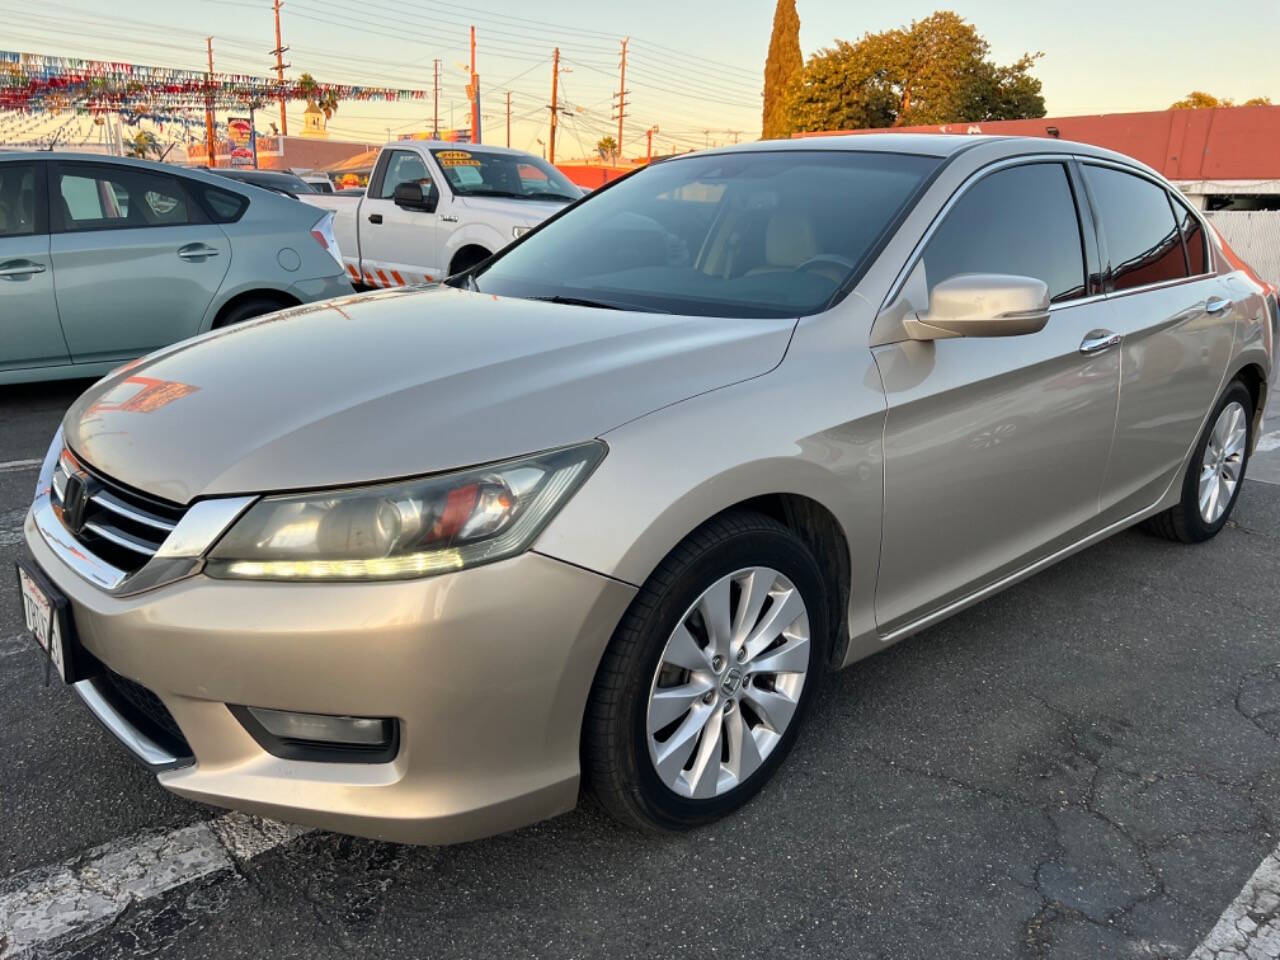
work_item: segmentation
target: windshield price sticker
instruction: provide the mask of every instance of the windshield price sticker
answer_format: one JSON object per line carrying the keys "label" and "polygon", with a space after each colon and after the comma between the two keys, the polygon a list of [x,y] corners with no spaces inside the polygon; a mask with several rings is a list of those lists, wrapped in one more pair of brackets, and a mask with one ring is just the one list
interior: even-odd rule
{"label": "windshield price sticker", "polygon": [[481,166],[481,161],[468,152],[462,151],[444,151],[437,154],[436,159],[443,168],[456,167],[464,167],[468,166],[475,167]]}

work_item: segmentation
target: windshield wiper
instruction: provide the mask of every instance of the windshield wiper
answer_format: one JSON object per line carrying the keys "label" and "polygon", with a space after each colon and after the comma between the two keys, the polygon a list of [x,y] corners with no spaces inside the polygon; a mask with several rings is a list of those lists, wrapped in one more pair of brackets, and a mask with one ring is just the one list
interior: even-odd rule
{"label": "windshield wiper", "polygon": [[532,300],[564,305],[571,305],[605,309],[639,312],[670,313],[670,311],[659,308],[641,306],[577,297],[557,295],[553,296],[528,297]]}

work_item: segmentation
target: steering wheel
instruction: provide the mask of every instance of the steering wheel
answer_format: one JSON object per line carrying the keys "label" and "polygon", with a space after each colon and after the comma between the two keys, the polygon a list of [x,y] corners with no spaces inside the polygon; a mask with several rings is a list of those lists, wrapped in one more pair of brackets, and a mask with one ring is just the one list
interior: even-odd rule
{"label": "steering wheel", "polygon": [[821,254],[808,259],[797,266],[793,269],[798,272],[806,271],[812,267],[825,264],[834,264],[850,271],[854,269],[854,264],[848,260],[835,254]]}

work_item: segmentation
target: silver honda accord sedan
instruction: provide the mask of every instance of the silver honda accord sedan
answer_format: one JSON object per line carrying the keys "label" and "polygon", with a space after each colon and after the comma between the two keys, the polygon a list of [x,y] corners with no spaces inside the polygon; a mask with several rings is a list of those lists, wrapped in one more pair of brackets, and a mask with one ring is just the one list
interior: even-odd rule
{"label": "silver honda accord sedan", "polygon": [[28,627],[90,710],[178,795],[352,834],[438,844],[505,831],[573,808],[584,784],[623,822],[656,830],[688,829],[734,811],[777,773],[829,671],[856,661],[1132,524],[1187,544],[1219,533],[1238,498],[1274,367],[1275,294],[1234,261],[1200,214],[1154,171],[1117,154],[1057,140],[871,135],[741,146],[662,162],[593,193],[482,265],[436,289],[382,292],[287,310],[166,348],[96,384],[70,408],[41,470],[19,575]]}

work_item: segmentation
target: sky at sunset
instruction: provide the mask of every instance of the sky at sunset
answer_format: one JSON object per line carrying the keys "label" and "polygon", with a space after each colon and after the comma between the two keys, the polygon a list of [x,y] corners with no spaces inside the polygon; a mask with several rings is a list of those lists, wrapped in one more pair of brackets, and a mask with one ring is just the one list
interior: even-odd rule
{"label": "sky at sunset", "polygon": [[[512,146],[537,152],[546,138],[552,50],[558,44],[566,70],[561,78],[562,120],[559,156],[582,156],[606,133],[616,133],[611,99],[618,86],[618,40],[630,35],[625,153],[643,152],[644,130],[657,125],[655,148],[666,151],[759,136],[761,75],[772,23],[773,0],[646,0],[642,3],[484,0],[480,7],[426,0],[365,0],[340,4],[326,0],[285,0],[281,19],[293,75],[307,69],[320,80],[430,89],[433,59],[442,60],[441,126],[466,125],[467,26],[477,26],[486,143],[505,143],[506,91],[512,92]],[[966,0],[951,5],[989,39],[995,59],[1010,62],[1026,50],[1044,52],[1034,72],[1042,80],[1049,115],[1162,109],[1194,88],[1241,100],[1265,95],[1280,103],[1280,4],[1275,0],[1233,0],[1216,6],[1173,0],[1079,0],[1069,5]],[[0,1],[6,24],[0,48],[204,69],[206,34],[214,37],[215,69],[266,75],[274,42],[270,0],[117,0],[109,5],[85,0]],[[797,0],[805,56],[839,39],[898,26],[938,9],[934,3],[870,3]],[[343,103],[330,125],[332,137],[380,139],[430,127],[430,101],[410,103]],[[291,133],[301,126],[302,103],[290,105]]]}

